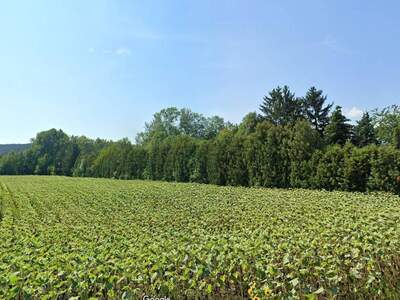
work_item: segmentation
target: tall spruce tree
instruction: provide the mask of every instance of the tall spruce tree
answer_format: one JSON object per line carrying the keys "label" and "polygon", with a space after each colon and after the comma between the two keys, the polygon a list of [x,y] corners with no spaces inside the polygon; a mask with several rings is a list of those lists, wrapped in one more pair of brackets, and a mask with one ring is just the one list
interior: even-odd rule
{"label": "tall spruce tree", "polygon": [[342,109],[340,106],[336,106],[335,110],[333,112],[330,117],[329,122],[325,129],[325,139],[328,144],[336,144],[343,145],[350,139],[351,135],[351,125],[346,122],[350,121],[342,114]]}
{"label": "tall spruce tree", "polygon": [[304,112],[307,119],[312,125],[315,130],[322,136],[323,136],[324,131],[329,122],[329,114],[333,104],[329,104],[325,106],[325,103],[327,99],[327,96],[324,96],[322,90],[318,90],[314,87],[311,87],[308,91],[305,97],[303,98]]}
{"label": "tall spruce tree", "polygon": [[357,124],[354,128],[354,135],[353,140],[354,144],[360,147],[363,147],[372,144],[376,144],[377,140],[375,134],[375,130],[372,121],[368,112],[365,112],[362,117],[357,123]]}
{"label": "tall spruce tree", "polygon": [[301,118],[302,112],[301,101],[295,97],[295,94],[291,92],[288,86],[285,86],[282,88],[278,86],[278,87],[272,90],[268,95],[263,98],[263,103],[259,106],[265,120],[270,122],[275,125],[282,125],[295,124],[297,120]]}

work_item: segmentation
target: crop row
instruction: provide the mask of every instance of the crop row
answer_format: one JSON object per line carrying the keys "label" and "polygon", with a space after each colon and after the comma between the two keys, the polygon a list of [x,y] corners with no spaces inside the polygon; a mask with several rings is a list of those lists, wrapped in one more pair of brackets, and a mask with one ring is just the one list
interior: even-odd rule
{"label": "crop row", "polygon": [[363,297],[394,298],[400,294],[400,229],[398,223],[400,215],[400,200],[397,196],[381,193],[368,195],[357,193],[226,187],[192,184],[54,177],[0,177],[0,237],[0,298],[11,299],[68,299],[72,297],[104,299],[135,299],[144,295],[176,298],[311,298],[358,298]]}

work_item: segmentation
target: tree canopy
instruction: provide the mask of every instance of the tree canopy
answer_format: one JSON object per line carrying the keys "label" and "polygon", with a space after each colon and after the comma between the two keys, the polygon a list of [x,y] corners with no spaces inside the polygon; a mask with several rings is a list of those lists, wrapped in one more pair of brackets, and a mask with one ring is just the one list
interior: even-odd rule
{"label": "tree canopy", "polygon": [[288,86],[285,86],[282,88],[278,86],[278,87],[269,92],[269,94],[264,97],[260,109],[262,113],[265,120],[275,125],[284,125],[293,124],[302,117],[302,105],[300,99],[296,98],[295,94],[291,92]]}
{"label": "tree canopy", "polygon": [[381,190],[400,193],[400,108],[396,106],[365,113],[353,128],[338,105],[330,114],[331,104],[326,104],[326,97],[321,90],[310,88],[304,97],[298,98],[286,87],[273,89],[261,104],[262,115],[255,112],[247,114],[239,124],[231,124],[216,116],[206,117],[189,109],[167,108],[155,113],[152,120],[145,125],[145,131],[137,135],[136,144],[127,139],[116,141],[88,138],[84,136],[69,136],[61,130],[52,129],[38,133],[32,141],[31,147],[21,152],[12,152],[0,157],[0,174],[18,175],[23,174],[76,176],[85,177],[103,177],[121,179],[144,179],[248,186],[317,188],[356,191]]}
{"label": "tree canopy", "polygon": [[336,107],[329,119],[329,123],[326,127],[325,132],[325,137],[327,144],[335,144],[344,145],[351,137],[351,127],[347,118],[343,115],[341,106],[336,106]]}
{"label": "tree canopy", "polygon": [[138,144],[145,144],[154,139],[163,139],[170,136],[185,135],[196,138],[201,138],[210,139],[216,136],[220,130],[224,128],[227,125],[222,118],[218,116],[214,116],[207,118],[201,114],[193,112],[189,109],[183,108],[182,110],[175,107],[169,107],[154,114],[151,122],[145,124],[145,130],[137,135],[136,140]]}
{"label": "tree canopy", "polygon": [[372,111],[372,122],[376,130],[376,136],[379,142],[385,144],[389,144],[393,142],[396,138],[396,128],[400,126],[400,105],[393,105],[384,108],[380,110],[376,109]]}
{"label": "tree canopy", "polygon": [[354,137],[353,137],[355,145],[362,147],[372,144],[376,144],[377,142],[375,131],[375,129],[372,123],[372,120],[368,112],[365,112],[362,117],[357,123],[357,124],[354,129]]}
{"label": "tree canopy", "polygon": [[323,91],[318,89],[312,86],[307,92],[305,97],[303,99],[304,111],[307,119],[316,131],[322,136],[326,127],[329,123],[329,114],[333,104],[326,104],[327,96],[323,96]]}

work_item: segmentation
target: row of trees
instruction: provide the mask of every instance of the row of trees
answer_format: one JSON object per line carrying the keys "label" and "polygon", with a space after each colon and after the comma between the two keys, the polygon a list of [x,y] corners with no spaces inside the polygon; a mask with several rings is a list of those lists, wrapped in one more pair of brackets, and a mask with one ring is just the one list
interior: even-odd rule
{"label": "row of trees", "polygon": [[240,124],[231,124],[216,116],[208,118],[187,109],[167,108],[155,114],[153,120],[145,125],[145,131],[137,136],[135,145],[126,139],[115,142],[98,139],[94,140],[83,137],[69,136],[60,130],[54,129],[40,133],[32,141],[32,147],[24,152],[8,154],[0,158],[0,174],[26,174],[101,177],[127,179],[145,179],[249,186],[318,188],[356,191],[379,190],[400,192],[400,108],[396,106],[364,113],[363,117],[354,125],[350,124],[339,107],[327,103],[322,91],[312,87],[304,97],[298,98],[286,87],[273,89],[265,98],[260,108],[262,114],[248,113]]}
{"label": "row of trees", "polygon": [[262,113],[262,119],[276,125],[293,125],[299,120],[307,120],[310,124],[319,134],[323,138],[326,145],[335,144],[344,145],[347,141],[351,141],[356,146],[363,147],[372,144],[393,144],[397,147],[399,146],[400,118],[400,106],[394,105],[381,110],[375,109],[372,113],[372,118],[369,112],[365,112],[356,126],[349,124],[349,120],[343,115],[341,106],[336,106],[332,113],[333,103],[326,104],[327,96],[323,95],[323,91],[319,90],[314,87],[310,88],[304,97],[297,97],[290,91],[289,87],[285,86],[283,88],[279,87],[271,91],[264,99],[260,109]]}

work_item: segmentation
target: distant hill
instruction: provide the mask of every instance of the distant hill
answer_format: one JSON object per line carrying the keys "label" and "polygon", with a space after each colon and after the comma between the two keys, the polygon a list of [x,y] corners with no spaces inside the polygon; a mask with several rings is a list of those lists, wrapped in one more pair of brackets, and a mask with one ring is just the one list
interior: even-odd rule
{"label": "distant hill", "polygon": [[32,145],[30,144],[0,144],[0,155],[3,155],[14,151],[15,152],[19,152],[29,148]]}

